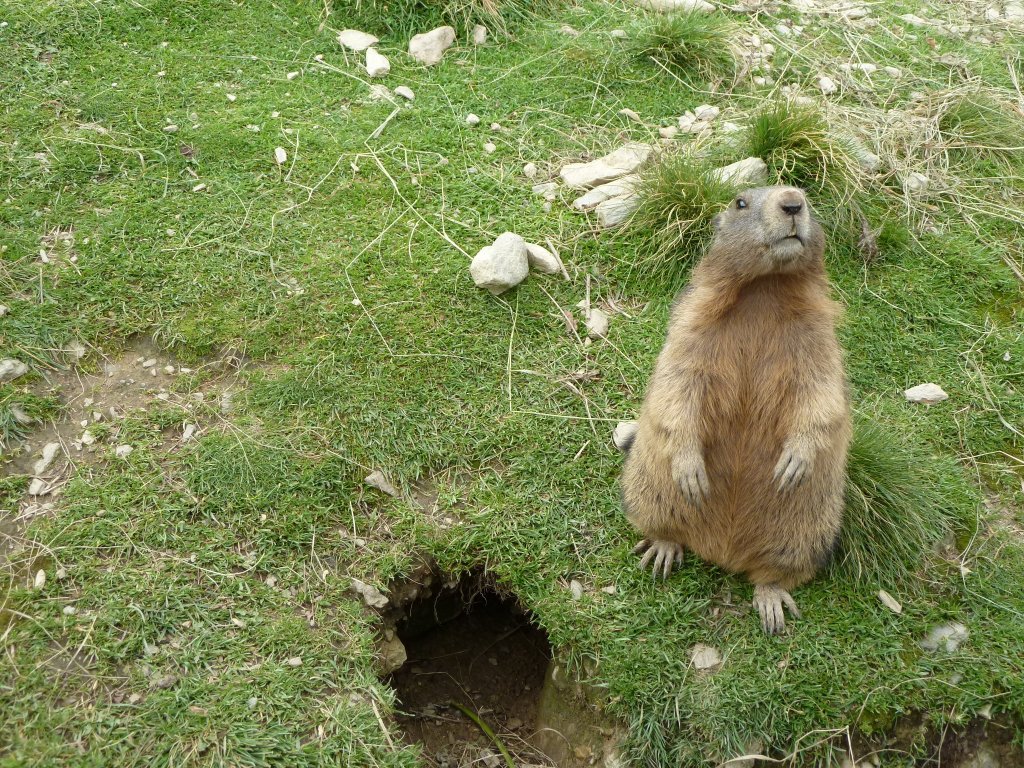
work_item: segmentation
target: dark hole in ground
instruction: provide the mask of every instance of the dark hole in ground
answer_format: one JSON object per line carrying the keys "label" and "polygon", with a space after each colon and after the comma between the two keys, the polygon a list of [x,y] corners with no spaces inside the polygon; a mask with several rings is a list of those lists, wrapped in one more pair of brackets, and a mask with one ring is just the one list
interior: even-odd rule
{"label": "dark hole in ground", "polygon": [[448,768],[459,766],[502,766],[506,764],[494,742],[456,704],[477,715],[496,735],[518,764],[551,765],[544,755],[530,745],[551,652],[547,637],[512,595],[500,592],[480,574],[472,574],[454,583],[434,573],[416,581],[414,598],[400,604],[401,615],[386,617],[405,647],[408,661],[389,678],[399,700],[396,718],[408,742],[422,745],[426,765]]}

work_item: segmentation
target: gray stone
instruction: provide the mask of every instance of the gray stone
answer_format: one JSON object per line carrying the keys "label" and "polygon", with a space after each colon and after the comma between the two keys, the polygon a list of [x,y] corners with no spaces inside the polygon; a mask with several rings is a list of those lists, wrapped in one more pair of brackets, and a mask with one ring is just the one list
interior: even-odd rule
{"label": "gray stone", "polygon": [[399,492],[380,470],[375,470],[363,480],[366,484],[371,486],[390,496],[395,497],[399,496]]}
{"label": "gray stone", "polygon": [[639,143],[629,143],[598,159],[587,163],[574,163],[564,166],[559,173],[566,185],[576,189],[585,190],[608,182],[634,172],[647,160],[654,148],[650,145]]}
{"label": "gray stone", "polygon": [[960,645],[968,639],[969,634],[967,628],[959,622],[954,622],[949,624],[936,627],[919,644],[922,649],[931,652],[945,650],[952,653],[956,651]]}
{"label": "gray stone", "polygon": [[488,291],[494,295],[498,295],[522,282],[528,276],[529,268],[526,244],[522,237],[510,232],[505,232],[490,246],[483,247],[473,259],[470,268],[471,274],[476,285]]}
{"label": "gray stone", "polygon": [[690,654],[691,662],[697,671],[708,673],[712,673],[718,669],[722,663],[722,658],[720,653],[717,648],[699,643],[691,648]]}
{"label": "gray stone", "polygon": [[595,210],[599,226],[603,228],[613,228],[621,225],[626,222],[639,205],[640,197],[634,193],[608,199],[596,206]]}
{"label": "gray stone", "polygon": [[14,380],[24,375],[29,369],[28,365],[18,360],[11,358],[0,360],[0,383],[6,383]]}
{"label": "gray stone", "polygon": [[365,64],[368,76],[372,78],[386,76],[390,71],[390,63],[386,57],[379,53],[376,49],[371,47],[366,49],[365,55],[366,59]]}
{"label": "gray stone", "polygon": [[42,450],[40,459],[36,461],[33,467],[33,474],[38,477],[45,473],[51,465],[59,452],[61,447],[60,443],[56,442],[46,443]]}
{"label": "gray stone", "polygon": [[910,402],[928,404],[934,404],[948,399],[948,394],[944,392],[941,387],[933,383],[924,383],[908,389],[904,391],[905,398]]}
{"label": "gray stone", "polygon": [[411,102],[415,100],[415,95],[411,88],[407,86],[402,85],[395,88],[394,91],[395,94]]}
{"label": "gray stone", "polygon": [[608,334],[610,323],[610,316],[602,310],[592,306],[587,318],[586,323],[589,338],[594,339],[605,338]]}
{"label": "gray stone", "polygon": [[758,157],[750,157],[715,170],[714,174],[723,182],[732,184],[738,187],[743,186],[757,186],[766,184],[768,180],[768,169],[764,160]]}
{"label": "gray stone", "polygon": [[389,603],[388,598],[381,593],[378,589],[361,581],[361,580],[353,578],[351,584],[352,590],[361,595],[368,606],[376,608],[382,608]]}
{"label": "gray stone", "polygon": [[589,190],[583,195],[573,201],[572,207],[580,211],[590,210],[606,200],[632,193],[640,179],[639,175],[631,174],[593,188]]}
{"label": "gray stone", "polygon": [[526,243],[527,257],[530,268],[545,274],[554,274],[561,271],[561,265],[559,259],[553,254],[545,248],[539,245],[531,243]]}
{"label": "gray stone", "polygon": [[378,43],[379,39],[377,37],[361,31],[352,29],[345,29],[340,32],[337,37],[338,43],[344,47],[357,52],[361,52]]}
{"label": "gray stone", "polygon": [[382,668],[382,674],[387,675],[401,668],[407,661],[407,652],[405,647],[401,640],[393,635],[390,639],[386,639],[381,645],[379,651],[380,660]]}
{"label": "gray stone", "polygon": [[912,195],[920,195],[926,192],[930,183],[929,177],[919,172],[910,172],[903,180],[903,188],[906,193]]}
{"label": "gray stone", "polygon": [[413,36],[409,43],[409,54],[418,61],[427,66],[431,66],[440,62],[446,50],[454,43],[456,35],[455,29],[450,26],[442,26],[428,32]]}
{"label": "gray stone", "polygon": [[472,40],[475,45],[482,45],[487,42],[488,34],[488,29],[484,26],[479,24],[474,26],[472,33]]}

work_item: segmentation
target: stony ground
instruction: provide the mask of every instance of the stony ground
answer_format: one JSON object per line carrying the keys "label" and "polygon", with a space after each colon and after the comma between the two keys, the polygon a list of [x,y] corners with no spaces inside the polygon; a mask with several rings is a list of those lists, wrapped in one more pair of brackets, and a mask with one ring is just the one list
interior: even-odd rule
{"label": "stony ground", "polygon": [[[0,522],[4,568],[0,631],[0,765],[416,765],[439,761],[405,742],[384,668],[401,656],[381,620],[426,558],[454,579],[469,571],[515,597],[545,631],[565,675],[583,680],[600,715],[604,749],[575,752],[582,763],[701,766],[756,751],[788,764],[912,764],[974,760],[986,734],[1011,766],[1024,714],[1024,527],[1021,284],[1024,186],[1021,5],[1011,2],[711,3],[731,27],[728,73],[696,76],[632,51],[657,19],[631,3],[583,0],[483,33],[462,27],[434,64],[409,54],[410,36],[438,27],[442,18],[376,16],[372,5],[298,1],[160,0],[44,3],[0,0],[0,33],[7,75],[0,90],[0,285],[0,427],[4,450]],[[669,312],[702,235],[676,221],[674,251],[646,213],[642,175],[686,155],[733,179],[801,180],[787,155],[756,155],[747,136],[757,114],[782,103],[819,111],[835,144],[807,150],[821,167],[809,192],[832,237],[828,268],[848,315],[842,329],[856,409],[918,448],[923,471],[938,471],[956,532],[908,572],[859,574],[842,563],[798,594],[804,617],[779,639],[761,635],[744,582],[691,559],[665,584],[651,582],[630,552],[635,539],[618,506],[615,425],[634,418]],[[495,295],[473,283],[497,246],[513,252],[516,287]],[[529,725],[470,696],[469,708],[511,745],[530,736]],[[495,745],[449,706],[431,713],[476,735],[455,753],[466,761],[499,760]],[[372,56],[339,43],[338,34],[354,26],[379,38]],[[933,383],[948,397],[913,403],[903,391]],[[967,94],[982,94],[996,111],[956,112]],[[519,626],[500,616],[488,645]],[[501,654],[481,648],[483,663],[502,673]]]}

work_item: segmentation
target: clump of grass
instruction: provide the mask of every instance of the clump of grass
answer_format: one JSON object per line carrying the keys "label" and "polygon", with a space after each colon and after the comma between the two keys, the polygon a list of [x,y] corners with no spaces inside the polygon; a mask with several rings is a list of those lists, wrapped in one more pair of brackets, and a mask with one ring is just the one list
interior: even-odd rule
{"label": "clump of grass", "polygon": [[780,183],[798,186],[828,197],[837,205],[849,200],[862,185],[860,179],[862,173],[853,142],[831,130],[825,115],[813,108],[783,102],[759,113],[752,120],[746,134],[744,149],[748,155],[762,158],[775,173]]}
{"label": "clump of grass", "polygon": [[643,26],[637,28],[631,38],[630,49],[636,57],[650,58],[667,69],[679,74],[694,74],[709,79],[721,78],[733,70],[735,64],[730,45],[733,34],[733,26],[729,19],[719,14],[687,12],[672,14],[660,14],[645,22]]}
{"label": "clump of grass", "polygon": [[991,160],[1008,161],[1024,149],[1024,117],[996,99],[982,92],[965,92],[956,94],[946,94],[938,97],[935,108],[940,132],[949,149],[966,151]]}
{"label": "clump of grass", "polygon": [[711,219],[725,207],[735,194],[735,186],[719,179],[710,166],[685,155],[676,155],[652,164],[642,173],[637,192],[640,202],[630,222],[629,231],[640,233],[644,243],[630,265],[631,270],[641,276],[651,277],[655,276],[674,277],[701,253],[712,232]]}
{"label": "clump of grass", "polygon": [[448,24],[465,33],[478,23],[487,26],[490,32],[505,35],[509,27],[552,10],[561,4],[562,0],[334,0],[333,9],[349,25],[362,24],[377,34],[387,32],[392,33],[413,34],[426,31],[433,26]]}
{"label": "clump of grass", "polygon": [[954,511],[966,508],[962,485],[955,482],[948,465],[908,445],[873,421],[859,416],[855,421],[854,435],[848,456],[845,517],[840,542],[840,550],[833,565],[865,583],[880,584],[899,583],[920,566],[924,556],[952,533],[959,522]]}

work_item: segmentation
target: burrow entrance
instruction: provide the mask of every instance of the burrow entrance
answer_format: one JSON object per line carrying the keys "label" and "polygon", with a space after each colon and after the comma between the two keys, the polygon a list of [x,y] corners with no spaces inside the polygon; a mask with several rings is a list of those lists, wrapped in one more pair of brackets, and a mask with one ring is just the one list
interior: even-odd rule
{"label": "burrow entrance", "polygon": [[517,765],[551,766],[553,762],[533,744],[545,679],[551,659],[551,650],[546,633],[538,627],[514,596],[497,588],[493,581],[476,571],[454,581],[433,570],[426,570],[392,589],[392,607],[385,615],[385,645],[396,637],[403,645],[407,661],[387,678],[398,695],[396,719],[408,743],[421,745],[426,765],[442,768],[460,768],[464,766],[506,766],[499,741]]}

